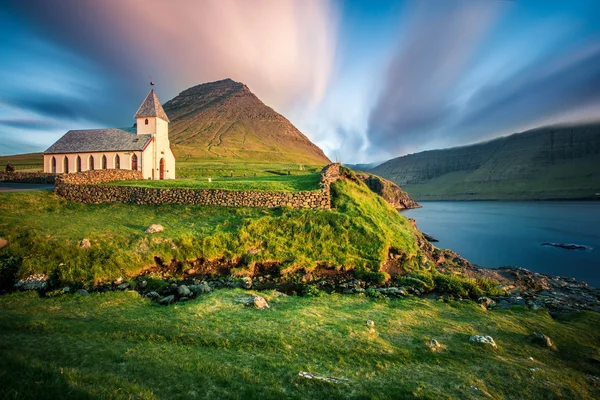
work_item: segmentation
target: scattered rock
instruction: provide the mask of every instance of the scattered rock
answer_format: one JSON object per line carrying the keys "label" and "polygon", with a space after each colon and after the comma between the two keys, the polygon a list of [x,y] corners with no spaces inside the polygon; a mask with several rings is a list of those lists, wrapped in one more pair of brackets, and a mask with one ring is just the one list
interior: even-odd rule
{"label": "scattered rock", "polygon": [[125,290],[131,285],[127,282],[120,284],[117,286],[118,291],[119,290]]}
{"label": "scattered rock", "polygon": [[331,377],[313,374],[306,372],[303,371],[298,374],[299,376],[307,379],[323,381],[336,384],[349,382],[348,381],[348,379],[342,378]]}
{"label": "scattered rock", "polygon": [[75,294],[78,295],[86,296],[90,294],[89,293],[87,290],[83,289],[80,289],[76,291]]}
{"label": "scattered rock", "polygon": [[159,301],[159,304],[163,305],[167,305],[173,303],[175,299],[175,297],[174,295],[170,295],[165,297]]}
{"label": "scattered rock", "polygon": [[253,281],[252,283],[252,278],[248,277],[242,277],[240,280],[241,287],[245,289],[249,289],[252,287]]}
{"label": "scattered rock", "polygon": [[24,279],[20,280],[16,283],[15,282],[14,288],[18,290],[23,290],[27,291],[32,290],[42,290],[48,288],[48,282],[49,278],[44,274],[33,274]]}
{"label": "scattered rock", "polygon": [[469,338],[470,342],[483,344],[487,346],[490,346],[494,348],[498,348],[494,340],[491,336],[479,335],[474,335]]}
{"label": "scattered rock", "polygon": [[269,308],[269,306],[265,299],[263,297],[256,295],[252,294],[249,298],[245,300],[245,305],[248,306],[252,306],[260,310],[264,309],[265,308]]}
{"label": "scattered rock", "polygon": [[443,350],[443,346],[435,339],[434,340],[433,338],[429,340],[426,345],[429,350],[433,352],[439,351]]}
{"label": "scattered rock", "polygon": [[179,295],[179,296],[186,297],[190,295],[192,293],[190,289],[185,285],[182,285],[178,287],[177,291]]}
{"label": "scattered rock", "polygon": [[408,295],[404,287],[389,287],[385,288],[379,288],[374,290],[385,295],[398,296],[404,296]]}
{"label": "scattered rock", "polygon": [[482,308],[487,310],[488,309],[493,307],[497,304],[496,303],[494,300],[487,297],[480,297],[478,300],[478,302],[481,306]]}
{"label": "scattered rock", "polygon": [[162,225],[158,224],[151,224],[145,231],[145,233],[152,234],[164,231],[164,227]]}
{"label": "scattered rock", "polygon": [[365,323],[365,327],[366,326],[370,328],[374,328],[375,322],[371,320],[367,320]]}
{"label": "scattered rock", "polygon": [[70,293],[71,290],[70,287],[66,286],[68,287],[64,287],[62,290],[63,293],[65,294]]}
{"label": "scattered rock", "polygon": [[276,290],[273,294],[274,297],[288,297],[288,295],[284,293],[277,291]]}
{"label": "scattered rock", "polygon": [[118,277],[113,283],[113,284],[118,285],[122,283],[123,283],[123,279],[122,277]]}
{"label": "scattered rock", "polygon": [[196,295],[207,293],[211,291],[212,289],[208,283],[204,282],[199,285],[190,285],[189,287],[190,291]]}
{"label": "scattered rock", "polygon": [[0,238],[0,249],[8,245],[8,241],[6,239]]}
{"label": "scattered rock", "polygon": [[153,291],[151,291],[145,295],[148,299],[153,300],[157,300],[160,296],[157,292]]}
{"label": "scattered rock", "polygon": [[86,238],[85,238],[81,240],[80,244],[80,248],[90,248],[91,246],[91,242]]}
{"label": "scattered rock", "polygon": [[556,350],[556,347],[548,336],[544,334],[536,332],[534,332],[530,337],[531,341],[534,343],[552,350]]}
{"label": "scattered rock", "polygon": [[138,286],[142,289],[147,287],[148,282],[146,280],[142,280],[144,281],[139,282]]}
{"label": "scattered rock", "polygon": [[179,300],[177,301],[181,302],[185,302],[189,300],[189,298],[184,296],[184,297],[179,298]]}

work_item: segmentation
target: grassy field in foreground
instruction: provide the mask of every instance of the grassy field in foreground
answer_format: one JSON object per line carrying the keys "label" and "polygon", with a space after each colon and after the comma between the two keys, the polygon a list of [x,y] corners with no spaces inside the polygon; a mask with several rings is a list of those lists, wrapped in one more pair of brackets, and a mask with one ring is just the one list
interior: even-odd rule
{"label": "grassy field in foreground", "polygon": [[[156,305],[132,292],[115,292],[85,296],[67,295],[51,298],[40,298],[34,293],[17,293],[0,297],[0,398],[89,398],[192,399],[196,398],[269,399],[359,398],[364,399],[418,398],[431,399],[503,399],[597,398],[600,388],[589,376],[600,376],[600,314],[582,313],[554,320],[545,311],[520,309],[485,311],[472,302],[442,302],[416,298],[379,302],[357,295],[326,295],[322,297],[273,297],[271,293],[261,293],[270,302],[271,308],[263,311],[247,308],[237,301],[248,292],[240,290],[220,290],[188,302],[166,307]],[[534,331],[546,333],[556,342],[557,352],[533,345],[527,337]],[[490,334],[499,346],[497,351],[469,343],[469,335]],[[348,379],[347,383],[331,384],[298,377],[300,371]],[[432,337],[447,347],[444,351],[432,353],[424,345]],[[375,333],[364,326],[366,319],[375,321]]]}
{"label": "grassy field in foreground", "polygon": [[319,189],[320,173],[309,173],[311,174],[295,175],[255,176],[251,175],[247,177],[222,177],[212,178],[210,183],[207,178],[193,178],[170,180],[154,181],[150,180],[136,181],[119,181],[111,182],[110,185],[158,188],[180,188],[203,189],[219,189],[237,191],[245,191],[249,190],[260,191],[280,192],[313,191]]}
{"label": "grassy field in foreground", "polygon": [[[304,268],[310,270],[321,264],[348,269],[359,268],[377,272],[382,262],[386,260],[391,246],[401,250],[408,260],[414,261],[418,253],[414,229],[408,220],[365,186],[341,179],[332,185],[334,211],[213,207],[184,205],[163,205],[159,206],[119,204],[85,205],[67,201],[49,192],[0,193],[0,236],[8,240],[9,245],[0,250],[0,274],[5,268],[17,266],[19,278],[34,273],[59,273],[63,280],[89,283],[137,273],[145,266],[154,265],[154,256],[158,255],[165,259],[187,260],[196,258],[242,260],[251,269],[256,263],[280,261],[283,268]],[[153,222],[165,226],[164,232],[152,235],[145,234],[144,230]],[[91,248],[81,249],[78,242],[87,237],[93,243]]]}

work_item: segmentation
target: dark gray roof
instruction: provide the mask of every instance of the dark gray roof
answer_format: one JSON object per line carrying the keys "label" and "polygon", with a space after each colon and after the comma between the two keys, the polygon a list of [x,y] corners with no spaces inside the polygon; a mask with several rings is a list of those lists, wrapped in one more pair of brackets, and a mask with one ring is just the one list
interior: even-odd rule
{"label": "dark gray roof", "polygon": [[147,96],[135,114],[133,118],[154,117],[158,117],[168,122],[170,122],[160,102],[153,89],[152,89]]}
{"label": "dark gray roof", "polygon": [[120,129],[112,128],[106,129],[70,130],[43,153],[48,154],[94,152],[123,151],[141,151],[151,139],[151,134],[138,135]]}

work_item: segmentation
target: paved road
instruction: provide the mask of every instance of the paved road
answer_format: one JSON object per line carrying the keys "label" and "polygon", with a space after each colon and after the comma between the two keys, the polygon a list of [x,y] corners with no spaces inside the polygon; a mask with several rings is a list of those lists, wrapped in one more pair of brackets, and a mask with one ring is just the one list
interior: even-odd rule
{"label": "paved road", "polygon": [[17,192],[37,190],[45,190],[50,191],[54,190],[54,184],[38,184],[20,183],[16,183],[0,182],[0,193],[13,192]]}

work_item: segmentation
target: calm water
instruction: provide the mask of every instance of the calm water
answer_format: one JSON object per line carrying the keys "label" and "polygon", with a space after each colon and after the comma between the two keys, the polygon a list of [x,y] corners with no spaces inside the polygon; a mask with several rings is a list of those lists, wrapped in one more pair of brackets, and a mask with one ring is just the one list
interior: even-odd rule
{"label": "calm water", "polygon": [[[600,287],[600,202],[566,202],[421,202],[423,208],[403,211],[403,215],[415,219],[420,230],[438,239],[437,247],[450,249],[460,254],[471,262],[485,267],[520,266],[538,272],[573,277],[582,280],[595,287]],[[581,244],[591,246],[593,250],[570,250],[540,245],[545,242]]]}

